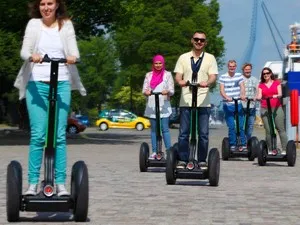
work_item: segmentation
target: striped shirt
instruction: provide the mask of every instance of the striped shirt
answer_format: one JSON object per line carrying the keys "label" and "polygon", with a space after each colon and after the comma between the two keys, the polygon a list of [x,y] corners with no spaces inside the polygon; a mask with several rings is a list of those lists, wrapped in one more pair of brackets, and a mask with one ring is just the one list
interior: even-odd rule
{"label": "striped shirt", "polygon": [[[234,76],[231,77],[228,73],[224,73],[226,74],[221,75],[219,79],[219,84],[223,84],[224,86],[224,90],[227,96],[233,98],[240,98],[240,93],[241,95],[240,88],[240,84],[245,81],[244,80],[243,75],[239,73],[235,73]],[[229,102],[229,104],[233,104],[235,102]]]}

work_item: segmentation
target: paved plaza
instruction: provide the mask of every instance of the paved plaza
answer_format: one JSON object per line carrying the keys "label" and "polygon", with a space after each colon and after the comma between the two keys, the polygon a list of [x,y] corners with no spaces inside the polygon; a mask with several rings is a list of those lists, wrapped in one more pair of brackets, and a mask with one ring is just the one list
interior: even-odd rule
{"label": "paved plaza", "polygon": [[[296,162],[295,167],[288,167],[286,162],[268,162],[268,166],[262,167],[258,166],[257,161],[249,162],[246,158],[221,161],[220,182],[218,187],[211,187],[206,180],[177,180],[176,185],[166,185],[164,168],[155,168],[145,173],[139,172],[138,156],[140,144],[144,141],[150,143],[149,129],[144,131],[111,129],[104,132],[94,128],[88,128],[84,133],[68,138],[68,188],[70,180],[70,170],[74,162],[78,160],[83,160],[87,163],[89,171],[90,197],[88,221],[80,224],[111,225],[207,225],[211,224],[218,225],[228,224],[239,225],[291,225],[300,224],[300,162]],[[0,224],[8,224],[6,220],[6,167],[11,160],[17,160],[21,162],[23,169],[23,191],[27,186],[27,155],[29,139],[29,135],[18,131],[6,131],[0,130],[0,166],[1,172],[0,189]],[[36,221],[40,224],[75,224],[70,213],[45,213],[21,212],[21,224],[31,224]],[[227,127],[215,127],[210,129],[210,147],[217,147],[221,154],[221,144],[223,137],[227,135]],[[171,129],[172,143],[176,142],[178,134],[178,129]],[[259,139],[264,137],[262,128],[256,128],[255,133]]]}

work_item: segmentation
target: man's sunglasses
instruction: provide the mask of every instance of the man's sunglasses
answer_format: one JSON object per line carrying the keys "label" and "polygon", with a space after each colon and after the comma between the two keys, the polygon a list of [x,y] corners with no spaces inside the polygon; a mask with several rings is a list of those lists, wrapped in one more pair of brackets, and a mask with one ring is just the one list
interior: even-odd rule
{"label": "man's sunglasses", "polygon": [[207,40],[204,38],[193,38],[194,41],[198,43],[200,41],[202,43],[203,43]]}

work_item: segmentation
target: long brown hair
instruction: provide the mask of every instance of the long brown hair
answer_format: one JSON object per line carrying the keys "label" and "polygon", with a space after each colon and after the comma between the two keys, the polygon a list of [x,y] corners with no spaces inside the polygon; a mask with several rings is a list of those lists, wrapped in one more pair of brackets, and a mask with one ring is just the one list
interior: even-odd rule
{"label": "long brown hair", "polygon": [[264,67],[261,72],[261,83],[264,83],[265,81],[263,73],[266,69],[269,73],[271,73],[271,77],[270,75],[271,80],[275,80],[275,77],[272,71],[269,67]]}
{"label": "long brown hair", "polygon": [[[56,4],[58,4],[58,7],[56,11],[56,19],[58,20],[59,30],[60,30],[63,24],[63,21],[69,19],[69,15],[68,17],[67,12],[66,6],[64,0],[56,0]],[[29,4],[29,16],[32,18],[42,18],[42,16],[40,12],[39,7],[41,0],[36,0],[30,3]]]}

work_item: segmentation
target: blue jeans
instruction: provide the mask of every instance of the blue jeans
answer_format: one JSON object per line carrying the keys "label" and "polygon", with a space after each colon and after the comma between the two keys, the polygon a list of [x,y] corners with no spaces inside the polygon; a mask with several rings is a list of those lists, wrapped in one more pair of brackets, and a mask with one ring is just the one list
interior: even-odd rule
{"label": "blue jeans", "polygon": [[[236,132],[236,124],[234,112],[235,110],[235,105],[233,104],[224,104],[223,107],[223,111],[224,109],[226,123],[228,127],[228,131],[229,143],[230,146],[235,146],[237,145],[236,141],[237,137]],[[240,136],[241,140],[241,144],[245,146],[246,145],[246,141],[245,134],[243,126],[244,126],[244,117],[243,113],[242,104],[239,104],[238,107],[239,122]]]}
{"label": "blue jeans", "polygon": [[[253,129],[255,121],[256,115],[256,109],[254,108],[250,108],[249,111],[248,122],[247,127],[244,127],[245,134],[246,136],[246,140],[249,140],[252,136]],[[244,111],[245,119],[246,121],[246,110],[244,107]]]}
{"label": "blue jeans", "polygon": [[[200,163],[206,161],[208,151],[209,139],[209,119],[211,110],[210,107],[201,107],[197,109],[197,122],[198,139],[197,158]],[[189,141],[190,131],[191,111],[191,107],[180,107],[180,125],[178,141],[179,159],[187,162],[189,157]]]}
{"label": "blue jeans", "polygon": [[[30,81],[27,86],[26,95],[26,104],[27,104],[30,122],[31,134],[28,164],[28,174],[29,184],[37,184],[39,180],[41,163],[42,163],[43,153],[46,139],[48,118],[48,105],[49,85],[41,82],[36,82]],[[70,84],[67,80],[58,82],[57,97],[57,110],[56,127],[57,129],[56,134],[55,159],[54,157],[55,181],[58,184],[64,184],[66,179],[66,130],[68,114],[70,106],[71,95]]]}
{"label": "blue jeans", "polygon": [[[168,150],[171,146],[171,139],[169,129],[169,117],[165,118],[161,118],[161,131],[162,135],[166,150]],[[156,152],[157,148],[156,128],[156,119],[152,118],[150,118],[151,130],[151,135],[152,151],[153,153]]]}

